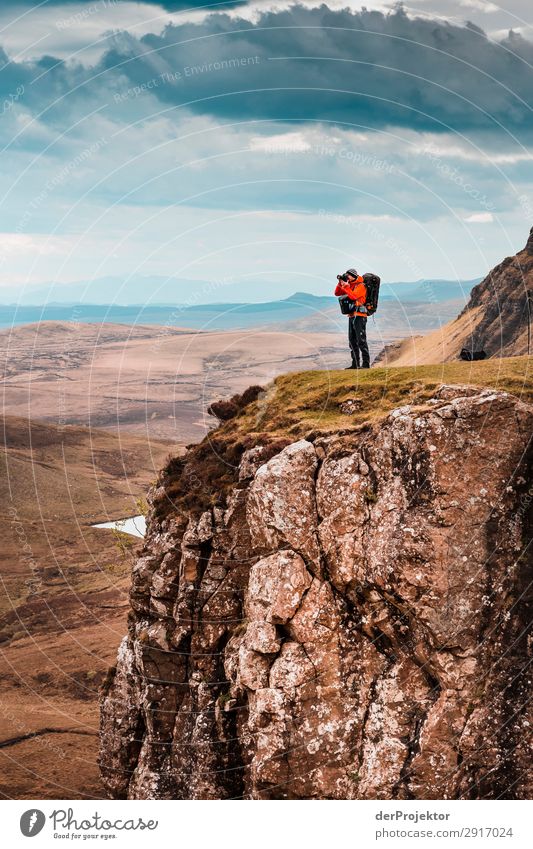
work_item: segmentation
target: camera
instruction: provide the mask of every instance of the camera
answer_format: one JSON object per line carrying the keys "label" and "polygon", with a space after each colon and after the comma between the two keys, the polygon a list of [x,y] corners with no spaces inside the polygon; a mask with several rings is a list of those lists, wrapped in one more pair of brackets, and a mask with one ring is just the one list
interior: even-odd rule
{"label": "camera", "polygon": [[347,274],[340,274],[342,275],[337,275],[337,280],[339,281],[343,280],[342,281],[346,283],[348,282],[348,278]]}

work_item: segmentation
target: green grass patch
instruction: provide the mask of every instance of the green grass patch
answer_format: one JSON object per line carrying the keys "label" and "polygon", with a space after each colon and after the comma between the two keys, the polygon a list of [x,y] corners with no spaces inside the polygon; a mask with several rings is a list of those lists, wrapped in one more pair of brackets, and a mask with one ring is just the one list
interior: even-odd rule
{"label": "green grass patch", "polygon": [[[296,439],[315,431],[328,432],[355,427],[380,420],[396,407],[407,404],[423,406],[441,384],[463,384],[489,387],[507,391],[527,402],[533,402],[533,360],[527,357],[517,357],[469,363],[461,361],[450,363],[412,367],[380,368],[356,371],[311,371],[282,375],[271,384],[257,401],[247,406],[239,415],[219,428],[220,435],[232,433],[235,438],[267,431],[271,436],[289,436]],[[340,412],[340,405],[353,397],[361,402],[354,413],[348,414]]]}

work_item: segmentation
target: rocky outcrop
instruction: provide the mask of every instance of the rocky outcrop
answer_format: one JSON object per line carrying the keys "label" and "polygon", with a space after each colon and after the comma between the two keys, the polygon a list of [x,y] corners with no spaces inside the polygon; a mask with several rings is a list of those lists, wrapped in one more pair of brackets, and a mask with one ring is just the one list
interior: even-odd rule
{"label": "rocky outcrop", "polygon": [[533,790],[533,769],[528,751],[531,717],[528,630],[531,618],[530,504],[532,409],[506,393],[443,386],[424,409],[397,408],[380,424],[356,432],[293,442],[271,456],[257,445],[244,453],[234,484],[221,503],[199,512],[159,507],[171,489],[164,475],[153,495],[147,540],[132,577],[130,626],[101,702],[101,772],[110,797],[131,799],[306,798],[354,799],[529,798]]}
{"label": "rocky outcrop", "polygon": [[468,303],[458,319],[467,318],[470,312],[479,315],[474,327],[464,341],[465,346],[470,350],[485,350],[489,355],[502,356],[513,356],[527,353],[528,325],[531,321],[533,308],[533,227],[525,248],[515,256],[507,257],[488,274],[486,278],[473,289]]}
{"label": "rocky outcrop", "polygon": [[447,362],[457,359],[464,347],[470,352],[483,351],[490,357],[506,357],[523,355],[533,351],[532,331],[533,323],[533,227],[525,248],[513,256],[507,257],[488,273],[486,277],[472,289],[468,303],[457,318],[424,336],[414,336],[385,346],[374,360],[375,365],[398,366]]}

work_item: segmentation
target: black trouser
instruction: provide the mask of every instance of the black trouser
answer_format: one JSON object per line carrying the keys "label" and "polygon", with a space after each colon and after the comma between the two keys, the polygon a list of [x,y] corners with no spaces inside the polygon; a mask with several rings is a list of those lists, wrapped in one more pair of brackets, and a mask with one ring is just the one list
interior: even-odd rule
{"label": "black trouser", "polygon": [[369,367],[370,363],[370,358],[368,345],[366,335],[366,329],[367,317],[358,315],[348,318],[348,335],[352,358],[352,364],[358,366]]}

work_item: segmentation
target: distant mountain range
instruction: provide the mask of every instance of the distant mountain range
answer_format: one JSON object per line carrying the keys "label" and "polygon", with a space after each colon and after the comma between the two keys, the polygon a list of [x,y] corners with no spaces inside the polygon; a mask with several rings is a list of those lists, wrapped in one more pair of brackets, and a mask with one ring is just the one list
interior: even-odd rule
{"label": "distant mountain range", "polygon": [[[217,303],[233,305],[244,303],[277,302],[306,296],[300,281],[299,290],[289,298],[285,297],[289,283],[286,278],[267,280],[207,280],[177,279],[158,276],[137,276],[126,279],[119,277],[104,277],[93,280],[66,284],[41,284],[22,288],[14,286],[0,288],[0,304],[34,305],[51,304],[71,304],[127,306],[134,305],[181,305],[185,307],[194,307]],[[427,300],[429,289],[438,300],[449,300],[469,293],[471,289],[481,278],[465,281],[451,280],[422,280],[406,283],[400,282],[382,284],[382,296],[399,296]],[[333,291],[334,284],[334,280],[324,283],[325,292]],[[316,288],[316,278],[309,282],[309,288]],[[325,297],[320,294],[309,297]]]}
{"label": "distant mountain range", "polygon": [[[86,299],[37,303],[6,303],[0,306],[0,327],[9,327],[41,321],[61,321],[127,324],[153,324],[202,330],[229,330],[299,322],[308,323],[306,329],[327,330],[341,318],[335,297],[331,295],[312,295],[307,292],[296,292],[288,298],[257,303],[200,303],[196,304],[156,303],[151,300],[149,286],[145,291],[145,298],[137,304],[110,303],[114,294],[111,286],[103,297],[102,281],[96,281],[98,285],[91,292],[102,296],[101,303],[94,303]],[[397,315],[409,314],[418,327],[416,316],[420,315],[425,330],[431,327],[424,318],[433,312],[438,322],[447,320],[467,303],[471,288],[479,281],[426,280],[413,283],[382,283],[380,316],[387,326],[397,325]],[[81,289],[77,286],[65,287],[71,299]],[[136,289],[130,291],[130,298],[141,293]]]}

